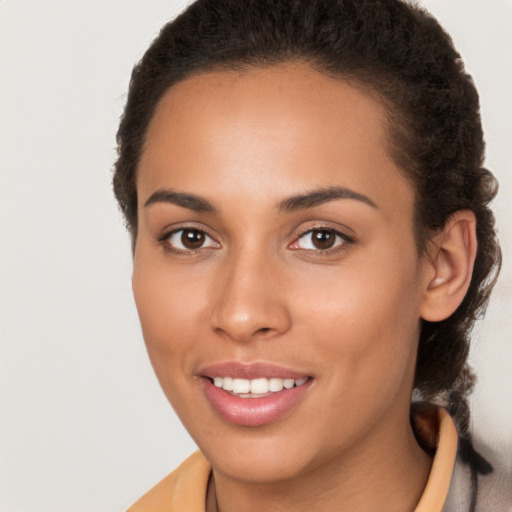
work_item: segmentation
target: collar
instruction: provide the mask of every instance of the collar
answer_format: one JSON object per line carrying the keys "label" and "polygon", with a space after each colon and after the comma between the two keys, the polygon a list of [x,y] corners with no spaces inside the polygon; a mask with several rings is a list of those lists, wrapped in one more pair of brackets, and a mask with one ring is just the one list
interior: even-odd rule
{"label": "collar", "polygon": [[437,447],[429,477],[423,494],[414,512],[442,512],[445,503],[447,498],[451,482],[456,457],[458,438],[456,427],[451,417],[445,409],[439,407],[438,412],[439,427],[437,439]]}

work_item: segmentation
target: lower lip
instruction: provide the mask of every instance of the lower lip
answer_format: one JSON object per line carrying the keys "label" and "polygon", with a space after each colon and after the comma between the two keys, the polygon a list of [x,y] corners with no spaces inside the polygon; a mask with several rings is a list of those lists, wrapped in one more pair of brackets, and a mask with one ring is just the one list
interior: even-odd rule
{"label": "lower lip", "polygon": [[313,379],[308,379],[303,385],[289,389],[285,389],[262,398],[242,398],[232,395],[221,388],[215,386],[209,378],[202,378],[203,388],[207,398],[213,408],[225,421],[237,425],[254,427],[267,424],[277,420],[285,415],[300,401],[311,385]]}

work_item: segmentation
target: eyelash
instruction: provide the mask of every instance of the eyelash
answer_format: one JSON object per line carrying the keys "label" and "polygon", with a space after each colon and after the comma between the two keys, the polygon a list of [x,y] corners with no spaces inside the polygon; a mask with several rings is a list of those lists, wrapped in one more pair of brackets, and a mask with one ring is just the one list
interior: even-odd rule
{"label": "eyelash", "polygon": [[[337,253],[341,251],[347,250],[348,246],[353,245],[357,240],[336,229],[326,226],[316,226],[300,233],[292,243],[287,247],[293,250],[302,250],[306,251],[310,254],[312,253],[326,256]],[[219,243],[203,229],[196,227],[188,227],[184,226],[165,233],[157,241],[163,246],[164,250],[169,251],[182,256],[191,256],[203,249],[220,247]],[[300,247],[292,247],[298,244],[301,239],[314,232],[327,232],[342,240],[338,245],[324,249],[304,249]],[[211,245],[206,247],[202,246],[196,249],[182,249],[174,247],[170,242],[170,238],[180,233],[186,232],[185,231],[193,232],[197,234],[202,234],[213,242],[217,246]]]}
{"label": "eyelash", "polygon": [[341,239],[341,242],[337,245],[333,247],[324,249],[304,249],[297,247],[292,248],[292,250],[306,250],[310,255],[311,253],[326,256],[347,250],[349,246],[356,243],[355,239],[340,231],[329,226],[315,226],[299,234],[295,240],[291,245],[297,245],[299,241],[308,235],[317,232],[325,232],[329,233],[337,238]]}
{"label": "eyelash", "polygon": [[174,247],[170,242],[171,237],[180,233],[187,232],[186,231],[204,235],[218,246],[221,245],[205,230],[194,226],[188,227],[185,226],[167,232],[160,237],[157,241],[163,246],[164,250],[168,251],[181,256],[191,256],[195,254],[199,251],[209,247],[200,247],[196,249],[182,249]]}

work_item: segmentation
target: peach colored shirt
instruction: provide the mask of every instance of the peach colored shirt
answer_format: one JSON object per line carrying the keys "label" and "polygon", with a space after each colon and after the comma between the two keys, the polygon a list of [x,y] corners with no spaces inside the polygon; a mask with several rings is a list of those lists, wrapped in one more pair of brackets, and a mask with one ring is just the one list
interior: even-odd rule
{"label": "peach colored shirt", "polygon": [[[141,498],[130,508],[127,512],[205,512],[205,508],[207,487],[211,471],[211,466],[199,450],[185,460],[178,468],[165,478]],[[456,455],[458,438],[456,428],[449,414],[443,409],[439,409],[439,435],[438,444],[431,470],[424,492],[414,512],[442,512],[449,491]]]}

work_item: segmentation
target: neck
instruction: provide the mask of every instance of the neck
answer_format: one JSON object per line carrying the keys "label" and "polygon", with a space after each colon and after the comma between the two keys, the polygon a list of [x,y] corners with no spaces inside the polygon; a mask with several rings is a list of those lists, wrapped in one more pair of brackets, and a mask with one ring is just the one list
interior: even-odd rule
{"label": "neck", "polygon": [[207,499],[207,512],[254,512],[263,510],[308,512],[349,510],[353,512],[363,511],[396,512],[413,512],[424,490],[432,462],[416,442],[407,414],[398,422],[388,423],[386,429],[376,428],[353,448],[337,454],[320,466],[312,467],[293,478],[285,481],[268,483],[256,483],[230,479],[214,470],[210,482]]}

